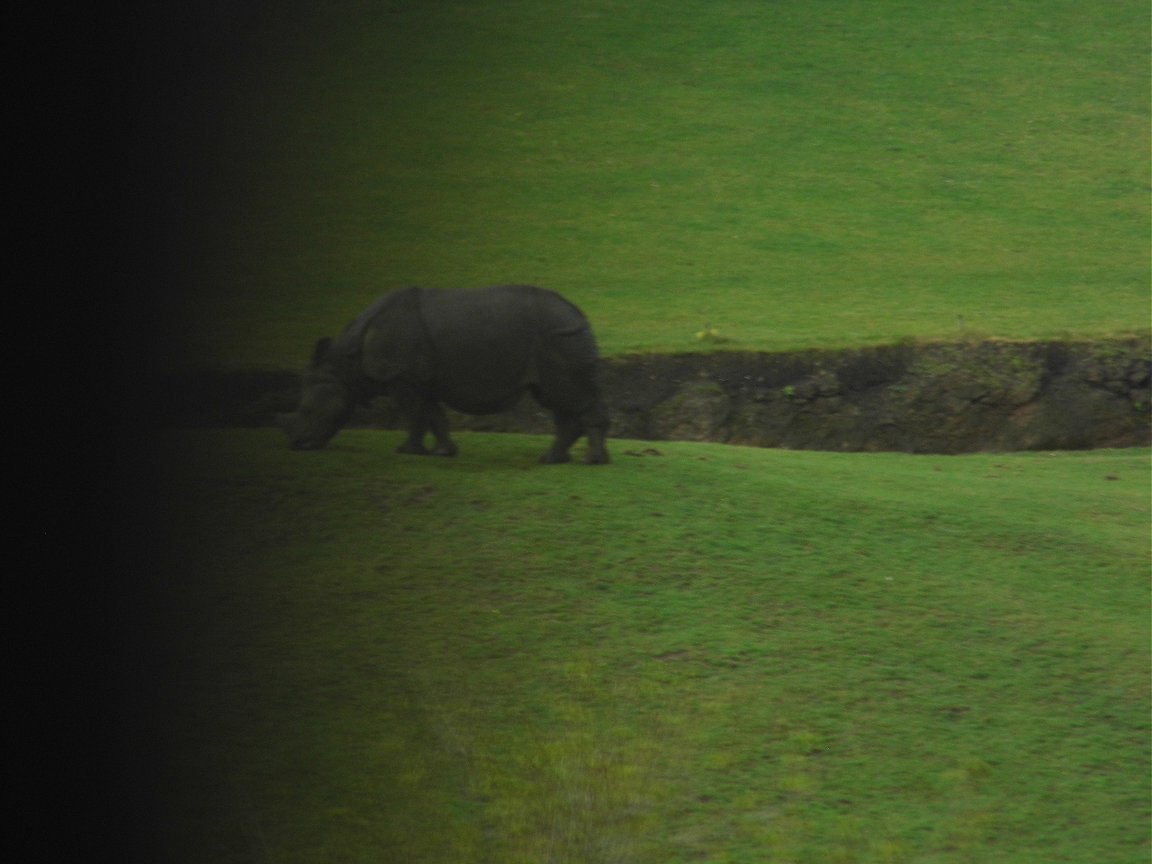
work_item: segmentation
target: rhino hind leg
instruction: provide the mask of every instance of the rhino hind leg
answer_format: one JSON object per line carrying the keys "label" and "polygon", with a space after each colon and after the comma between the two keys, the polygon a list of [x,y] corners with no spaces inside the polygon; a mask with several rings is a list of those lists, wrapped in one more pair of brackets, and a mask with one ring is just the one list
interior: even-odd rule
{"label": "rhino hind leg", "polygon": [[588,449],[583,462],[590,465],[608,464],[610,460],[605,446],[607,427],[606,415],[598,405],[597,408],[583,415],[566,414],[558,411],[554,412],[556,424],[556,436],[549,450],[542,456],[540,461],[545,464],[559,464],[569,462],[571,458],[568,451],[581,436],[587,434]]}
{"label": "rhino hind leg", "polygon": [[584,462],[591,465],[608,464],[610,460],[605,444],[609,422],[608,412],[600,397],[594,378],[594,367],[588,366],[571,367],[560,364],[546,368],[541,381],[531,388],[533,395],[540,404],[554,413],[556,436],[550,449],[539,460],[546,464],[557,464],[570,461],[568,450],[583,435],[587,434],[588,448]]}
{"label": "rhino hind leg", "polygon": [[561,464],[569,462],[571,458],[568,451],[584,432],[584,426],[577,417],[555,412],[556,431],[554,440],[550,448],[540,457],[540,462],[544,464]]}
{"label": "rhino hind leg", "polygon": [[588,449],[584,460],[586,464],[592,465],[609,464],[610,458],[605,444],[607,435],[607,425],[589,428],[587,433],[588,443]]}
{"label": "rhino hind leg", "polygon": [[[423,402],[406,409],[409,420],[408,439],[397,448],[398,453],[417,455],[431,455],[449,457],[457,455],[458,447],[449,435],[449,426],[446,414],[442,406],[435,402]],[[435,447],[430,451],[424,444],[425,435],[430,431],[435,439]]]}

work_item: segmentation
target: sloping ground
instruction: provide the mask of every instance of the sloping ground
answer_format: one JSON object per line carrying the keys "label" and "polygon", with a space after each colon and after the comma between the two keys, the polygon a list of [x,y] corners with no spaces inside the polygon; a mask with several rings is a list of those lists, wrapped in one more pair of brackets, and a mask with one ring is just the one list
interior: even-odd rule
{"label": "sloping ground", "polygon": [[[710,441],[756,446],[839,451],[898,451],[918,453],[1078,449],[1148,445],[1152,428],[1152,360],[1147,339],[1128,339],[1103,342],[980,342],[945,344],[905,344],[876,348],[770,354],[726,352],[697,355],[660,355],[612,358],[603,362],[602,382],[613,416],[613,437],[632,439]],[[190,375],[166,382],[156,400],[164,421],[177,426],[268,425],[276,412],[294,408],[298,376],[287,372]],[[533,433],[550,431],[550,416],[527,398],[511,413],[490,417],[453,416],[454,428]],[[357,414],[354,424],[399,429],[403,423],[393,404],[380,400]]]}

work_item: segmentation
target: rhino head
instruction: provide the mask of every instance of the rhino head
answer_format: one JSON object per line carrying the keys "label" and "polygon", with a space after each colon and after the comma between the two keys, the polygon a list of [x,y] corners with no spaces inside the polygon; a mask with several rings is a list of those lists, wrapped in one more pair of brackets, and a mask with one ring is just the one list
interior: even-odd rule
{"label": "rhino head", "polygon": [[300,400],[296,412],[277,415],[276,422],[286,433],[291,448],[295,450],[314,450],[323,448],[350,418],[354,405],[349,389],[336,373],[334,364],[329,360],[331,340],[322,338],[317,344],[311,366],[303,376]]}

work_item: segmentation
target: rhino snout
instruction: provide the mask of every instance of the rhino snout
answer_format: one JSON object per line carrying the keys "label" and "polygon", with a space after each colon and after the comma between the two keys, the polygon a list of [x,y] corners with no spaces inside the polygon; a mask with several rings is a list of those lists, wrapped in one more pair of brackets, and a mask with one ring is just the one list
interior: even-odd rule
{"label": "rhino snout", "polygon": [[325,446],[330,436],[312,434],[298,413],[282,413],[275,416],[275,423],[286,433],[291,450],[319,450]]}

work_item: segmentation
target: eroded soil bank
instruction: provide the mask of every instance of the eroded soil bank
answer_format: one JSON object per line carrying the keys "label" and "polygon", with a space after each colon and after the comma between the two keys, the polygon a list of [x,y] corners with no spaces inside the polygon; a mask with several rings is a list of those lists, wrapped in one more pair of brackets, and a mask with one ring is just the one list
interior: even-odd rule
{"label": "eroded soil bank", "polygon": [[[1148,445],[1152,431],[1152,363],[1148,339],[1130,339],[1101,342],[972,342],[948,344],[908,344],[851,350],[780,353],[724,353],[613,358],[603,361],[602,383],[613,417],[612,436],[620,438],[722,442],[754,446],[841,451],[897,451],[919,453],[1078,449]],[[191,426],[270,425],[276,412],[293,410],[297,394],[297,373],[197,373],[167,381],[156,399],[166,423]],[[512,413],[488,417],[452,416],[454,428],[543,434],[551,430],[550,416],[527,397]],[[378,400],[357,414],[354,425],[402,429],[400,414],[388,400]]]}

